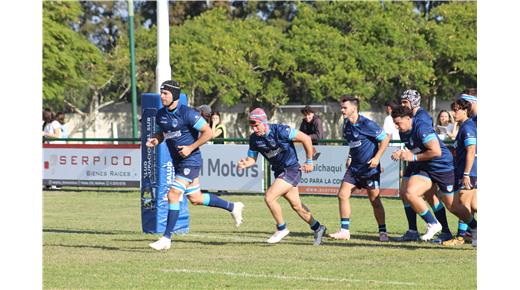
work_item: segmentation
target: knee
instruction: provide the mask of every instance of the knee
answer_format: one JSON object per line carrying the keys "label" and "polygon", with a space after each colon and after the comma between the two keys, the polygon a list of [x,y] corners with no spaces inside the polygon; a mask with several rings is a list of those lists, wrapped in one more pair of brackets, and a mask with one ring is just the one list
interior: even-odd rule
{"label": "knee", "polygon": [[265,203],[269,205],[275,202],[276,199],[273,197],[269,195],[266,195],[264,198]]}
{"label": "knee", "polygon": [[344,201],[344,200],[348,200],[350,197],[350,192],[346,191],[340,191],[338,194],[338,199]]}
{"label": "knee", "polygon": [[202,205],[203,205],[203,198],[201,194],[200,196],[196,197],[189,196],[188,198],[191,204],[195,206]]}

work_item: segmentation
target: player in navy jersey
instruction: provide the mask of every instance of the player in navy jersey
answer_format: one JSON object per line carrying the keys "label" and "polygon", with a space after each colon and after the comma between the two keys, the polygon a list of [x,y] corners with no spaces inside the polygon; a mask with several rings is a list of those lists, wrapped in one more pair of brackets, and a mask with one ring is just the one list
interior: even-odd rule
{"label": "player in navy jersey", "polygon": [[353,190],[356,188],[363,188],[367,190],[369,199],[373,208],[374,215],[378,225],[379,239],[384,242],[388,241],[388,236],[385,221],[385,213],[384,208],[379,196],[380,192],[379,188],[381,168],[379,163],[382,155],[390,141],[390,135],[387,135],[383,129],[373,121],[359,114],[359,99],[348,96],[344,96],[340,104],[342,113],[344,118],[343,131],[343,137],[350,148],[349,155],[347,159],[347,169],[338,193],[340,220],[340,229],[337,233],[330,234],[330,237],[340,240],[350,240],[350,226],[351,206],[349,200]]}
{"label": "player in navy jersey", "polygon": [[[451,239],[452,235],[447,221],[446,210],[443,204],[435,194],[437,191],[434,185],[425,195],[426,199],[430,205],[436,217],[443,227],[442,231],[438,239],[432,241],[439,243]],[[401,105],[407,107],[412,110],[414,120],[421,120],[425,123],[433,127],[433,120],[426,110],[420,106],[421,96],[419,92],[415,90],[406,90],[401,96]],[[405,213],[408,223],[408,229],[403,236],[397,238],[396,241],[404,242],[407,241],[415,241],[419,240],[419,233],[417,229],[417,215],[410,205],[403,200],[403,202]],[[402,179],[402,183],[400,189],[400,196],[402,197],[407,186],[407,183],[414,169],[415,164],[411,162],[408,162]]]}
{"label": "player in navy jersey", "polygon": [[431,213],[422,198],[435,182],[443,194],[442,197],[449,209],[451,209],[453,197],[454,174],[453,169],[453,158],[449,150],[439,139],[432,126],[419,119],[413,118],[413,112],[407,107],[401,106],[392,112],[392,117],[400,132],[400,138],[405,143],[406,149],[394,151],[392,155],[392,160],[402,160],[410,162],[414,165],[402,197],[405,202],[408,203],[415,212],[420,215],[427,224],[425,234],[420,237],[424,241],[430,240],[434,235],[442,230],[442,226],[439,222]]}
{"label": "player in navy jersey", "polygon": [[[326,231],[326,227],[314,219],[309,209],[301,202],[297,185],[301,179],[302,171],[307,173],[313,171],[313,160],[312,158],[313,150],[311,138],[307,135],[286,125],[278,124],[269,124],[265,113],[260,107],[252,111],[249,115],[249,124],[253,131],[249,139],[249,148],[247,158],[241,159],[238,163],[238,168],[243,169],[255,165],[258,153],[262,154],[269,162],[276,178],[265,194],[265,201],[276,223],[277,229],[273,235],[266,241],[269,243],[277,243],[290,233],[283,218],[281,206],[278,201],[279,197],[284,197],[290,204],[293,210],[307,223],[314,232],[314,245],[320,245],[323,237]],[[293,142],[302,142],[306,153],[306,161],[300,167]]]}
{"label": "player in navy jersey", "polygon": [[179,104],[180,86],[175,80],[164,81],[160,88],[163,107],[157,112],[156,123],[160,129],[154,137],[147,140],[146,146],[154,147],[165,141],[174,164],[175,178],[168,193],[168,200],[169,208],[166,227],[163,237],[148,246],[156,250],[168,250],[171,246],[171,236],[179,215],[181,195],[185,194],[192,204],[221,208],[230,212],[235,221],[236,227],[242,223],[242,213],[244,206],[241,202],[231,203],[212,194],[202,194],[200,190],[199,174],[202,163],[200,147],[213,137],[211,129],[199,112],[187,106]]}
{"label": "player in navy jersey", "polygon": [[[455,159],[455,188],[454,207],[460,219],[466,222],[471,230],[472,236],[472,245],[477,247],[477,222],[473,215],[477,211],[476,204],[477,174],[477,127],[471,117],[470,119],[472,103],[462,98],[452,103],[451,107],[455,114],[455,121],[460,122],[460,128],[456,137],[454,145],[456,150]],[[464,244],[464,239],[460,234],[456,238],[442,243],[449,246]]]}

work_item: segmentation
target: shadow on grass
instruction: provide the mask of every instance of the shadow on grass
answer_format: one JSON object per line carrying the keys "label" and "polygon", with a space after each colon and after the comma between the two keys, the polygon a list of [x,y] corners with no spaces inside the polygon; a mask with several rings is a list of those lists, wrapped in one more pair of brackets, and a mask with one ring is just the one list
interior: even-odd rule
{"label": "shadow on grass", "polygon": [[109,232],[107,231],[84,230],[63,229],[43,229],[43,232],[46,233],[59,233],[78,234],[86,234],[105,235],[115,235],[120,233]]}
{"label": "shadow on grass", "polygon": [[44,244],[44,247],[50,246],[51,247],[55,247],[76,248],[81,249],[85,248],[92,249],[97,249],[111,251],[132,252],[150,252],[144,247],[130,247],[126,248],[116,247],[107,246],[93,245],[75,245],[55,244]]}

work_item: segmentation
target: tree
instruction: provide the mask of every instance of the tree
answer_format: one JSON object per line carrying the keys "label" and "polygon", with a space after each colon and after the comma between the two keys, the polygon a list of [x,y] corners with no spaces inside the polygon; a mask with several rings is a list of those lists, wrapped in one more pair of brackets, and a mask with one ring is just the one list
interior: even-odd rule
{"label": "tree", "polygon": [[435,58],[433,68],[434,66],[436,78],[434,84],[435,93],[445,99],[449,99],[459,94],[466,88],[477,87],[477,41],[476,34],[477,26],[476,24],[477,2],[454,2],[438,6],[430,12],[430,18],[424,30],[425,37],[430,45]]}

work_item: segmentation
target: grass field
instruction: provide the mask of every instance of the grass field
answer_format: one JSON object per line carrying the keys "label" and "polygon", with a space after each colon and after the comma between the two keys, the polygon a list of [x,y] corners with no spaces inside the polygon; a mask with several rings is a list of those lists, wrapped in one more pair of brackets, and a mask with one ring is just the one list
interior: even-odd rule
{"label": "grass field", "polygon": [[[281,200],[285,218],[291,234],[279,244],[269,246],[265,241],[274,231],[274,222],[261,196],[241,195],[223,196],[228,200],[245,202],[244,224],[236,229],[229,213],[220,209],[190,206],[191,221],[189,234],[174,237],[172,248],[167,252],[156,252],[148,247],[148,243],[156,240],[158,236],[141,233],[139,192],[98,192],[44,191],[43,250],[43,288],[48,289],[127,289],[163,289],[167,288],[188,289],[336,289],[355,288],[368,289],[476,289],[476,250],[469,244],[456,248],[449,248],[428,243],[381,243],[377,241],[376,225],[368,199],[352,198],[351,241],[334,241],[326,238],[320,247],[312,246],[312,234],[308,227],[289,207],[285,200]],[[328,227],[330,232],[338,230],[339,222],[336,197],[303,196],[303,202],[311,208],[317,219]],[[383,199],[390,237],[396,237],[407,229],[401,202],[395,199]],[[452,232],[456,231],[456,218],[449,214]],[[418,219],[420,230],[425,230],[422,220]]]}

